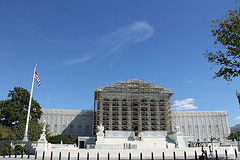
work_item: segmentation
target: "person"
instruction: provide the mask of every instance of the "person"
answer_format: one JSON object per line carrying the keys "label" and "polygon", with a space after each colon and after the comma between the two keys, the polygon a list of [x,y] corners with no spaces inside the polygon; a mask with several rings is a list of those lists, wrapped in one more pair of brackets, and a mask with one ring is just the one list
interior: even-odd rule
{"label": "person", "polygon": [[168,143],[166,143],[166,148],[168,148]]}
{"label": "person", "polygon": [[209,147],[209,156],[213,157],[212,156],[212,149],[210,145]]}
{"label": "person", "polygon": [[204,145],[202,143],[202,150],[201,148],[202,154],[203,157],[204,153]]}
{"label": "person", "polygon": [[178,142],[176,140],[175,147],[176,148],[178,148]]}

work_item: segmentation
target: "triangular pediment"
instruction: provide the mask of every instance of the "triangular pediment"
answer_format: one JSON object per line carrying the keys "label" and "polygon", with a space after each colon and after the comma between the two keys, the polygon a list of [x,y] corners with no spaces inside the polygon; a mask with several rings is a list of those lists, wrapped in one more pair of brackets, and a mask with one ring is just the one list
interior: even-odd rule
{"label": "triangular pediment", "polygon": [[153,83],[146,82],[142,80],[136,79],[129,79],[131,80],[121,81],[123,82],[118,82],[114,84],[103,87],[97,89],[97,91],[103,91],[110,88],[137,88],[141,87],[156,88],[163,90],[165,92],[169,92],[171,91],[167,89],[156,85]]}

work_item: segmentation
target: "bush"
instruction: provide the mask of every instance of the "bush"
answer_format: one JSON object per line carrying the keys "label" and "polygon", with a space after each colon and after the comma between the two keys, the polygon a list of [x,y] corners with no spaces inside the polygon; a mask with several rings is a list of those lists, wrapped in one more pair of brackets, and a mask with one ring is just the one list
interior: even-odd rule
{"label": "bush", "polygon": [[2,144],[4,145],[0,145],[0,156],[4,156],[3,155],[5,151],[7,156],[8,155],[10,154],[10,150],[12,150],[11,154],[13,155],[17,152],[18,155],[21,155],[23,150],[23,154],[27,154],[28,152],[28,148],[24,147],[23,147],[20,145],[16,145],[15,148],[14,148],[7,144]]}
{"label": "bush", "polygon": [[10,145],[6,144],[2,144],[4,145],[0,145],[0,149],[1,151],[0,155],[2,156],[4,152],[5,151],[6,151],[6,155],[9,155],[11,149],[12,149]]}
{"label": "bush", "polygon": [[54,136],[51,136],[48,140],[49,143],[58,144],[60,144],[62,140],[62,143],[66,144],[71,144],[75,143],[75,140],[72,135],[58,135]]}
{"label": "bush", "polygon": [[28,152],[28,148],[24,147],[23,147],[20,145],[16,145],[14,151],[14,155],[16,151],[18,155],[21,155],[23,150],[24,154],[27,154]]}

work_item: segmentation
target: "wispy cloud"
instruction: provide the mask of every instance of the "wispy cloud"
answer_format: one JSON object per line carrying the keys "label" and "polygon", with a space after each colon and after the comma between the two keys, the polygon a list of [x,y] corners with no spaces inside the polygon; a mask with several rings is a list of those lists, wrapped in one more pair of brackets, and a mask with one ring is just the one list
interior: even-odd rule
{"label": "wispy cloud", "polygon": [[174,101],[173,105],[172,105],[175,109],[176,110],[190,110],[197,109],[198,107],[194,105],[195,101],[193,98],[188,98],[180,101],[178,100]]}
{"label": "wispy cloud", "polygon": [[53,99],[54,95],[46,95],[46,99],[47,101],[51,101]]}
{"label": "wispy cloud", "polygon": [[237,117],[233,119],[238,120],[240,119],[240,116],[237,116]]}
{"label": "wispy cloud", "polygon": [[146,22],[137,22],[127,25],[124,26],[108,34],[102,38],[99,42],[102,47],[104,47],[105,52],[104,56],[107,56],[113,53],[125,48],[129,46],[140,42],[145,41],[152,37],[154,30],[152,26]]}
{"label": "wispy cloud", "polygon": [[188,83],[192,83],[192,81],[190,80],[188,81],[186,82]]}
{"label": "wispy cloud", "polygon": [[87,55],[80,57],[73,60],[72,60],[65,62],[65,64],[70,65],[74,64],[78,64],[89,60],[91,59],[91,56]]}
{"label": "wispy cloud", "polygon": [[146,22],[134,22],[134,23],[123,26],[105,35],[97,40],[90,49],[86,56],[81,56],[78,58],[65,62],[65,65],[70,65],[77,64],[90,60],[94,59],[97,61],[101,60],[112,54],[113,54],[134,44],[142,42],[147,40],[153,36],[154,30],[152,26]]}

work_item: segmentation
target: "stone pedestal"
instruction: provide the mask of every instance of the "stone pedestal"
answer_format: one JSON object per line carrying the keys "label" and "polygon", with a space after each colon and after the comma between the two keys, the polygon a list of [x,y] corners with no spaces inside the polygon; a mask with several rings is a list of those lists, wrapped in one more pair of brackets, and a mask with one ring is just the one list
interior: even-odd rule
{"label": "stone pedestal", "polygon": [[188,140],[189,141],[193,141],[193,137],[189,136],[183,136],[183,133],[181,132],[177,132],[177,133],[170,135],[168,135],[169,138],[175,142],[177,148],[183,148],[187,147]]}
{"label": "stone pedestal", "polygon": [[105,136],[103,132],[97,132],[96,135],[97,135],[96,148],[101,148],[102,145],[103,147],[104,141],[104,136]]}
{"label": "stone pedestal", "polygon": [[97,142],[100,143],[104,143],[104,133],[99,133],[99,132],[95,135],[97,135]]}
{"label": "stone pedestal", "polygon": [[42,133],[40,137],[41,138],[37,141],[37,145],[36,150],[39,155],[40,155],[44,154],[42,153],[45,152],[45,155],[48,147],[48,141],[46,139],[46,133],[45,135],[46,129],[45,130],[46,126],[46,122],[44,120],[43,125]]}

